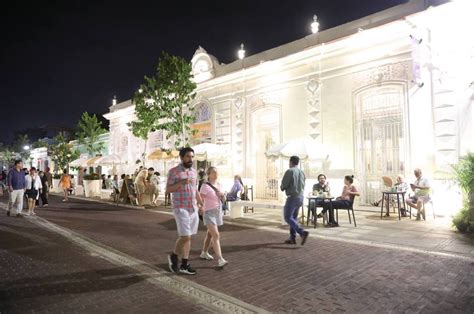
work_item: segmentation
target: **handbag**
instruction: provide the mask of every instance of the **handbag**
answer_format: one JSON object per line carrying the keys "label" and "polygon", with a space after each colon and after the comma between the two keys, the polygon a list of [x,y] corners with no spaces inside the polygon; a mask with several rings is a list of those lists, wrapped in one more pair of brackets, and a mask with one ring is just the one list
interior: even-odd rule
{"label": "handbag", "polygon": [[[221,199],[220,198],[221,205],[221,209],[222,211],[226,211],[228,209],[227,206],[226,202]],[[204,183],[208,185],[214,190],[215,194],[216,192],[216,195],[218,195],[218,191],[217,188],[214,187],[211,183],[207,182]]]}

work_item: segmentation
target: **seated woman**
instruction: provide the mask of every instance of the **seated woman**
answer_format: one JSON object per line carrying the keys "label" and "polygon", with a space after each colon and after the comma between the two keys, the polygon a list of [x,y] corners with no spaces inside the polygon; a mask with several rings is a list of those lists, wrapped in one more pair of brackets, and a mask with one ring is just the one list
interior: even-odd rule
{"label": "seated woman", "polygon": [[[407,192],[409,187],[404,178],[401,174],[397,176],[396,181],[397,181],[394,185],[395,188],[396,186],[397,192]],[[389,202],[396,202],[396,196],[392,195],[389,199],[386,195],[385,201]],[[372,205],[378,207],[383,199],[379,199],[379,200],[372,203]],[[406,209],[402,207],[401,211],[401,215],[406,218]],[[389,213],[389,207],[388,205],[387,210],[385,215],[386,217],[390,216]]]}
{"label": "seated woman", "polygon": [[243,188],[243,183],[241,178],[239,175],[235,175],[234,179],[234,183],[230,191],[227,193],[226,198],[227,201],[235,201],[239,199],[239,196]]}
{"label": "seated woman", "polygon": [[[344,187],[341,196],[337,197],[335,201],[332,201],[332,209],[346,209],[351,208],[353,201],[354,197],[360,195],[356,188],[351,184],[353,184],[354,176],[352,175],[347,175],[344,179]],[[331,203],[326,201],[323,207],[323,211],[317,216],[322,219],[323,214],[329,210],[329,220],[328,225],[331,227],[338,227],[338,223],[334,219],[334,212],[331,208]]]}

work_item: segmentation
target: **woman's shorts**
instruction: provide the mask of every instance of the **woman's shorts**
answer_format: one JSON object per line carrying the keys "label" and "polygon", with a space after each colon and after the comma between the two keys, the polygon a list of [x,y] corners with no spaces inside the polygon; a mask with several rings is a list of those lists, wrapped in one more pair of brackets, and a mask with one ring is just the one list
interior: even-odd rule
{"label": "woman's shorts", "polygon": [[204,211],[203,215],[203,219],[204,225],[208,225],[210,224],[214,225],[219,226],[223,225],[223,214],[221,208],[216,208],[218,209],[213,209]]}

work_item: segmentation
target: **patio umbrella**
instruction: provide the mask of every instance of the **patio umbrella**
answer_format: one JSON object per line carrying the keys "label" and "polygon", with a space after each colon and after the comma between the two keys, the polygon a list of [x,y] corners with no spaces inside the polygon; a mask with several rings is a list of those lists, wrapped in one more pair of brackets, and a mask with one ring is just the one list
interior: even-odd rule
{"label": "patio umbrella", "polygon": [[193,148],[195,157],[198,161],[211,160],[226,158],[228,155],[228,151],[224,146],[211,143],[202,143],[192,147]]}
{"label": "patio umbrella", "polygon": [[112,154],[114,155],[109,155],[101,157],[93,162],[95,166],[101,165],[102,166],[114,165],[124,163],[119,155]]}
{"label": "patio umbrella", "polygon": [[294,155],[298,156],[301,160],[316,160],[327,159],[328,155],[324,146],[320,143],[308,138],[297,138],[299,139],[294,139],[287,142],[270,147],[265,153],[267,157],[271,157],[275,158],[282,157],[289,158]]}
{"label": "patio umbrella", "polygon": [[158,149],[150,154],[147,158],[149,160],[167,160],[175,158],[179,156],[179,152],[174,150],[170,152],[164,151],[160,149]]}
{"label": "patio umbrella", "polygon": [[77,159],[69,163],[69,166],[74,167],[80,167],[84,165],[84,163],[89,159],[85,158],[81,158]]}

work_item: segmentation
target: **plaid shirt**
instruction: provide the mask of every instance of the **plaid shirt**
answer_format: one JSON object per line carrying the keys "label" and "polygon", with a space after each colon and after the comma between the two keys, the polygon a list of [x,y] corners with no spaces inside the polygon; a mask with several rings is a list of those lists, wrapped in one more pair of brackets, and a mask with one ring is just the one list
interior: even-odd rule
{"label": "plaid shirt", "polygon": [[193,179],[191,184],[181,185],[177,191],[172,193],[172,200],[173,208],[178,209],[178,208],[185,209],[191,212],[198,209],[196,197],[198,180],[197,179],[197,171],[192,168],[187,169],[181,164],[169,170],[168,175],[167,181],[167,185],[173,185],[181,180],[189,178]]}

